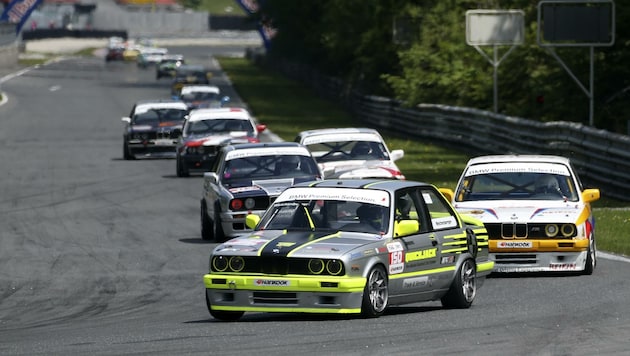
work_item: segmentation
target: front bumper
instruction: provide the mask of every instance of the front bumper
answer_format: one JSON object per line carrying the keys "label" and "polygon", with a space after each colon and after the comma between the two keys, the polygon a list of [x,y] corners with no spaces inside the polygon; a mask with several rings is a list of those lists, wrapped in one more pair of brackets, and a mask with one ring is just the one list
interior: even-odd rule
{"label": "front bumper", "polygon": [[193,155],[187,154],[189,155],[181,155],[180,158],[181,162],[187,171],[192,172],[210,172],[216,158],[216,154]]}
{"label": "front bumper", "polygon": [[130,154],[137,158],[176,158],[176,143],[165,143],[157,141],[149,141],[145,143],[138,143],[128,142],[128,149]]}
{"label": "front bumper", "polygon": [[212,310],[235,311],[282,312],[324,313],[357,314],[361,312],[361,306],[366,279],[362,277],[340,277],[300,276],[294,275],[282,277],[274,277],[259,275],[205,274],[204,279],[208,301]]}

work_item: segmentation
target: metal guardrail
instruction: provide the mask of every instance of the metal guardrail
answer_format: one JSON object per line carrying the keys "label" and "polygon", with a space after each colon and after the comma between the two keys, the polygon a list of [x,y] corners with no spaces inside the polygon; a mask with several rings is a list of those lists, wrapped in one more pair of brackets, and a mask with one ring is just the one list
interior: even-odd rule
{"label": "metal guardrail", "polygon": [[476,109],[433,104],[421,104],[414,107],[406,107],[400,102],[389,98],[365,95],[357,91],[345,92],[345,84],[338,79],[324,76],[308,67],[278,60],[274,57],[274,62],[262,60],[259,52],[249,52],[248,55],[258,62],[262,62],[311,87],[322,96],[339,101],[365,124],[394,134],[433,142],[475,155],[498,154],[553,154],[570,158],[585,186],[598,187],[603,195],[630,202],[630,136],[612,133],[574,122],[542,122],[503,115]]}

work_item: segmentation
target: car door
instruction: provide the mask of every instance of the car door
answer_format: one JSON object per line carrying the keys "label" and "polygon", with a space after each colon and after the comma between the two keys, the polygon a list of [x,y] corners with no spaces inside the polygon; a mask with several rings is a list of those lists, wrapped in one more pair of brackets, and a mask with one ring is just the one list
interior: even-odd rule
{"label": "car door", "polygon": [[439,242],[432,230],[426,205],[424,201],[420,187],[416,187],[398,191],[395,196],[395,203],[394,224],[403,224],[412,221],[418,225],[417,231],[395,237],[394,242],[399,241],[405,254],[400,257],[404,266],[400,274],[391,274],[390,283],[392,289],[402,294],[413,295],[428,293],[435,289],[436,284],[439,284],[433,271],[439,267],[440,255]]}

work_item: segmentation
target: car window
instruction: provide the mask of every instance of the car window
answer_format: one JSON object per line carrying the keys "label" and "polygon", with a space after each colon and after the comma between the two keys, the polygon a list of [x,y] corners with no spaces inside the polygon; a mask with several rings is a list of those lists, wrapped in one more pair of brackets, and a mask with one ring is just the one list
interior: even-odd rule
{"label": "car window", "polygon": [[472,175],[465,177],[456,193],[456,201],[499,200],[539,199],[544,200],[557,200],[578,201],[578,192],[570,176],[566,175],[545,173],[527,172],[515,172],[513,173],[493,173]]}
{"label": "car window", "polygon": [[236,180],[241,180],[245,179],[249,180],[262,179],[312,177],[312,179],[319,178],[319,172],[316,164],[309,156],[295,155],[268,155],[264,156],[250,156],[226,161],[221,173],[224,183],[229,184]]}
{"label": "car window", "polygon": [[421,195],[427,209],[432,230],[441,230],[459,227],[459,223],[454,211],[443,197],[438,191],[425,188],[421,189]]}
{"label": "car window", "polygon": [[385,147],[382,143],[369,141],[337,141],[333,142],[324,142],[309,144],[307,147],[313,154],[316,160],[321,163],[324,162],[354,160],[389,160],[389,156]]}

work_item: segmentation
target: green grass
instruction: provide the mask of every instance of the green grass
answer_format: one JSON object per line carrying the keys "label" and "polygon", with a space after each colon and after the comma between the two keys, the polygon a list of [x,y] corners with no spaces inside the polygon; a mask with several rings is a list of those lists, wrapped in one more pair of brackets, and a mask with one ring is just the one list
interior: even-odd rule
{"label": "green grass", "polygon": [[[285,140],[292,141],[299,131],[316,128],[361,126],[361,123],[353,119],[341,106],[318,97],[305,86],[282,76],[261,69],[242,58],[219,58],[220,64],[229,77],[237,91],[261,123],[267,124],[271,130]],[[396,162],[408,180],[424,181],[440,187],[454,188],[460,174],[469,158],[467,154],[435,145],[384,134],[385,141],[390,149],[404,149],[405,157]],[[598,249],[630,256],[630,210],[623,210],[624,207],[630,209],[630,203],[607,198],[603,198],[593,203]]]}
{"label": "green grass", "polygon": [[243,9],[233,0],[202,0],[198,10],[205,11],[212,15],[225,15],[244,16],[246,15]]}

